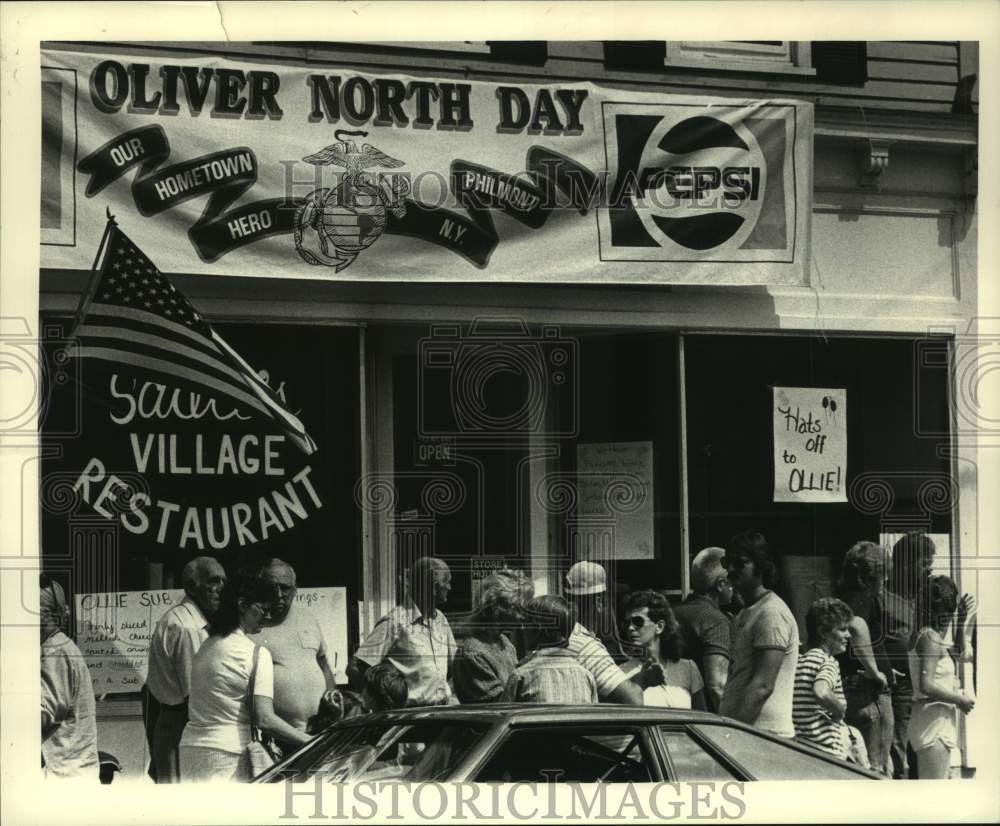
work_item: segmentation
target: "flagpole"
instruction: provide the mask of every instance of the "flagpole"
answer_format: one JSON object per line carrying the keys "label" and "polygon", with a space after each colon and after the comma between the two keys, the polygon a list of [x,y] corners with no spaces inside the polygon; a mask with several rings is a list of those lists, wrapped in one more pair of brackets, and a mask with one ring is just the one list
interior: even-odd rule
{"label": "flagpole", "polygon": [[115,218],[110,212],[110,208],[106,208],[107,212],[107,224],[94,260],[91,278],[82,296],[75,315],[71,331],[68,337],[72,341],[76,336],[76,331],[85,315],[96,291],[96,287],[100,279],[100,269],[99,264],[106,249],[107,244],[112,228],[117,225]]}

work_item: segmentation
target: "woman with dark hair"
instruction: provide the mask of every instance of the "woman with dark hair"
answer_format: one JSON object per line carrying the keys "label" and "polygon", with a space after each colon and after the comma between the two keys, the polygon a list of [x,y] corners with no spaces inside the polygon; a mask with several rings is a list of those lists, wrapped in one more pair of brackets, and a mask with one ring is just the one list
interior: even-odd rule
{"label": "woman with dark hair", "polygon": [[893,545],[884,603],[885,644],[894,678],[891,693],[894,722],[894,732],[891,752],[894,778],[916,778],[916,756],[908,746],[908,727],[913,705],[913,688],[909,673],[909,649],[914,630],[916,607],[916,596],[924,587],[930,576],[936,553],[936,546],[930,537],[920,532],[911,532],[903,536]]}
{"label": "woman with dark hair", "polygon": [[894,727],[890,691],[892,671],[884,643],[882,601],[886,568],[886,551],[875,543],[863,541],[855,544],[846,554],[838,583],[839,596],[855,614],[849,622],[850,642],[846,651],[838,656],[847,704],[846,722],[861,731],[872,769],[889,777],[893,774],[890,754]]}
{"label": "woman with dark hair", "polygon": [[[705,710],[704,683],[697,666],[692,660],[682,658],[683,639],[680,627],[665,596],[651,589],[628,593],[623,603],[623,634],[627,642],[644,651],[645,661],[659,666],[663,675],[661,683],[643,689],[644,705],[651,706]],[[631,678],[642,669],[643,662],[636,658],[622,665],[626,675]]]}
{"label": "woman with dark hair", "polygon": [[219,608],[209,624],[209,637],[195,656],[192,665],[189,719],[180,741],[180,768],[182,781],[234,780],[249,781],[252,774],[246,749],[252,738],[252,727],[256,726],[264,734],[299,746],[309,741],[309,735],[291,726],[275,714],[273,704],[273,664],[268,650],[252,642],[246,634],[258,632],[277,594],[274,584],[255,578],[239,577],[227,583],[222,594]]}
{"label": "woman with dark hair", "polygon": [[504,569],[488,576],[483,581],[476,608],[470,624],[470,633],[460,640],[458,649],[452,668],[452,677],[455,693],[461,703],[482,703],[496,701],[501,696],[518,661],[517,652],[508,635],[522,623],[524,604],[534,596],[533,584],[523,571]]}
{"label": "woman with dark hair", "polygon": [[966,715],[974,707],[974,700],[958,688],[955,666],[944,638],[958,608],[958,587],[948,576],[932,576],[917,597],[917,613],[909,654],[909,671],[913,689],[913,706],[908,728],[908,740],[916,754],[919,779],[944,779],[948,777],[951,750],[957,747],[956,708]]}

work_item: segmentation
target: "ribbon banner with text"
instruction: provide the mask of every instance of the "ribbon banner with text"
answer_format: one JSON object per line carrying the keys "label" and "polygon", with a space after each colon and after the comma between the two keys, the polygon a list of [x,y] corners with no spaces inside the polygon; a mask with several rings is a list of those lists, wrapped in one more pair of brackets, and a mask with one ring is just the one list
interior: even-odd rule
{"label": "ribbon banner with text", "polygon": [[807,284],[812,182],[813,108],[807,101],[732,99],[617,90],[582,82],[522,84],[374,73],[347,68],[247,63],[220,56],[120,55],[81,47],[42,49],[42,267],[88,269],[107,209],[133,227],[141,220],[144,251],[166,272],[270,277],[421,281],[803,285]]}

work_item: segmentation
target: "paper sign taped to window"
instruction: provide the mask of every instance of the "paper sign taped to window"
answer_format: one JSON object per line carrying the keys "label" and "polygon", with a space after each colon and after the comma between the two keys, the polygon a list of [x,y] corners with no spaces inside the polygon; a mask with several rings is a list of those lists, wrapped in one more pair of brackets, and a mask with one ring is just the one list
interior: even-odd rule
{"label": "paper sign taped to window", "polygon": [[[116,694],[138,692],[146,680],[150,640],[157,621],[171,608],[183,600],[184,592],[180,589],[78,594],[76,598],[76,640],[90,671],[95,695]],[[296,608],[309,610],[316,615],[326,643],[329,664],[339,682],[346,682],[347,632],[346,589],[342,587],[322,587],[318,588],[299,588],[296,595]]]}
{"label": "paper sign taped to window", "polygon": [[847,389],[797,388],[774,387],[773,393],[774,467],[775,471],[774,502],[846,502],[847,442]]}

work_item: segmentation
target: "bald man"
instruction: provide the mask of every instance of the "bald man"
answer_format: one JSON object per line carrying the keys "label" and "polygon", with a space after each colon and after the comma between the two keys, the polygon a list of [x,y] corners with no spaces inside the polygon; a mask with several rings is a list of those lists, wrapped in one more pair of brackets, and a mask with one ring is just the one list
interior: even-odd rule
{"label": "bald man", "polygon": [[700,551],[694,558],[691,565],[691,582],[692,592],[674,611],[685,639],[686,655],[700,667],[705,684],[708,710],[718,712],[727,679],[730,661],[731,621],[721,609],[729,605],[733,597],[733,587],[723,563],[726,551],[719,547],[709,547]]}
{"label": "bald man", "polygon": [[175,783],[180,781],[179,756],[180,739],[187,722],[192,660],[208,636],[209,622],[219,608],[221,593],[226,581],[225,571],[213,557],[196,557],[186,564],[180,575],[185,596],[179,604],[170,608],[158,621],[151,636],[146,684],[143,688],[143,713],[150,753],[149,775],[156,783]]}
{"label": "bald man", "polygon": [[388,660],[406,676],[409,706],[443,705],[456,702],[449,680],[457,646],[447,618],[439,608],[446,603],[451,586],[451,573],[447,563],[432,557],[421,557],[410,568],[410,592],[403,603],[381,618],[360,645],[348,670],[352,686],[363,686],[363,677],[368,668]]}
{"label": "bald man", "polygon": [[96,782],[99,774],[95,704],[91,675],[82,654],[76,645],[64,632],[68,617],[66,597],[61,586],[43,573],[40,578],[41,698],[41,748],[46,774],[58,777],[88,777]]}
{"label": "bald man", "polygon": [[[296,602],[297,580],[294,569],[287,562],[274,558],[265,561],[257,576],[273,585],[276,598],[270,607],[270,613],[257,633],[248,635],[251,640],[267,648],[272,657],[274,676],[274,712],[297,730],[306,731],[310,719],[318,714],[325,696],[336,688],[334,675],[328,661],[328,653],[322,632],[315,615]],[[296,744],[279,742],[278,746],[286,753],[295,748]]]}

